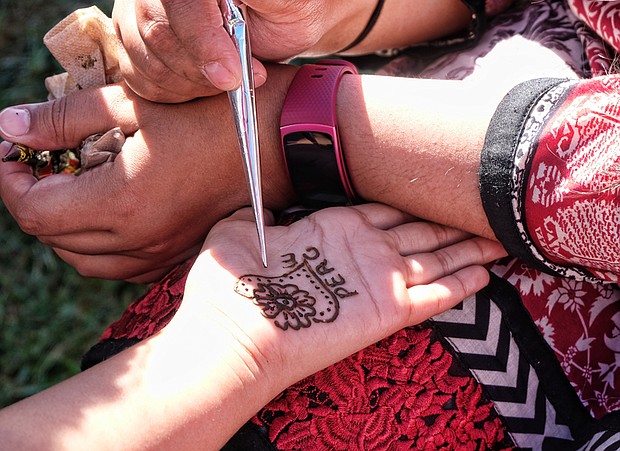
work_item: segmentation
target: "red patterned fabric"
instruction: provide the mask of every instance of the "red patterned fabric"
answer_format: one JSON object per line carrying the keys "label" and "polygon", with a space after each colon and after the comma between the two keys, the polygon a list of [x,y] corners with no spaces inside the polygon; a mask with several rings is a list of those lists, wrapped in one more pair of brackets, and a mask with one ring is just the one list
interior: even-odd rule
{"label": "red patterned fabric", "polygon": [[575,15],[608,43],[616,51],[620,51],[620,35],[618,32],[618,26],[620,19],[620,1],[612,0],[567,0],[567,3]]}
{"label": "red patterned fabric", "polygon": [[[617,144],[620,133],[620,78],[615,75],[580,82],[561,103],[543,129],[530,164],[524,198],[525,214],[529,235],[536,247],[548,259],[563,266],[580,266],[602,280],[618,282],[620,278],[620,150]],[[620,407],[620,394],[616,388],[620,386],[620,291],[616,285],[591,283],[549,276],[512,261],[505,269],[497,269],[504,277],[519,289],[526,306],[547,341],[555,352],[564,370],[583,402],[597,418]]]}
{"label": "red patterned fabric", "polygon": [[612,72],[617,72],[617,65],[614,54],[620,51],[620,35],[618,32],[618,25],[620,18],[620,1],[614,0],[567,0],[566,2],[577,18],[587,26],[596,36],[601,38],[605,43],[611,47],[611,51],[609,51],[599,44],[591,37],[583,35],[582,40],[586,57],[590,64],[594,76],[606,75]]}
{"label": "red patterned fabric", "polygon": [[567,377],[575,389],[579,397],[595,418],[600,418],[606,414],[620,408],[620,289],[614,284],[595,284],[552,276],[533,269],[514,259],[499,262],[492,267],[492,271],[509,282],[518,289],[524,304],[541,333],[556,355]]}
{"label": "red patterned fabric", "polygon": [[544,128],[531,164],[529,180],[524,198],[528,230],[536,246],[553,262],[568,266],[577,265],[587,269],[600,279],[615,282],[620,281],[620,149],[617,143],[620,136],[620,78],[615,75],[581,82],[572,91]]}

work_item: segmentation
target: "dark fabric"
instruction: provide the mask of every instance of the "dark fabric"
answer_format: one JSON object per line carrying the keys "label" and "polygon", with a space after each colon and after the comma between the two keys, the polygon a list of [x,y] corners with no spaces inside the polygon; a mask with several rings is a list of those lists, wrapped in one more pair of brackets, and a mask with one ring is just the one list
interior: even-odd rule
{"label": "dark fabric", "polygon": [[248,422],[232,437],[222,449],[222,451],[277,451],[277,450],[268,439],[265,429],[258,426],[252,423]]}
{"label": "dark fabric", "polygon": [[356,46],[363,41],[370,32],[371,32],[379,17],[383,8],[384,0],[378,0],[377,4],[371,15],[371,16],[365,27],[362,31],[356,38],[353,42],[343,49],[338,52],[339,53],[345,52]]}
{"label": "dark fabric", "polygon": [[141,341],[140,339],[134,338],[125,338],[123,339],[109,339],[101,341],[93,346],[91,348],[82,358],[81,365],[81,370],[83,371],[127,349]]}
{"label": "dark fabric", "polygon": [[550,89],[565,80],[557,79],[538,79],[525,82],[512,89],[504,98],[498,107],[489,125],[481,155],[480,174],[480,195],[487,218],[497,238],[511,256],[516,257],[536,269],[547,272],[547,268],[532,257],[529,249],[525,246],[516,224],[511,205],[513,198],[513,171],[514,156],[524,125],[537,101]]}

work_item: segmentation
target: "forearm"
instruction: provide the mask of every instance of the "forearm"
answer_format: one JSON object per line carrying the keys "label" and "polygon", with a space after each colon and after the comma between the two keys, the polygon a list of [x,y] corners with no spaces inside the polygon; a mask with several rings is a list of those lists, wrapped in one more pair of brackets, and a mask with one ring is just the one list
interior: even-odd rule
{"label": "forearm", "polygon": [[[171,266],[195,254],[207,231],[218,221],[240,207],[251,204],[228,98],[223,94],[176,105],[150,103],[134,95],[121,85],[77,92],[59,101],[17,107],[4,112],[4,117],[16,111],[29,120],[28,132],[13,137],[4,130],[3,138],[43,150],[76,147],[86,136],[120,126],[129,138],[114,162],[75,176],[59,175],[36,182],[27,165],[5,163],[0,165],[0,177],[3,201],[25,232],[35,234],[84,275],[145,281],[160,277]],[[337,112],[344,153],[355,189],[363,199],[392,205],[420,217],[458,227],[483,236],[491,236],[478,194],[478,168],[484,135],[496,103],[507,88],[478,88],[470,83],[387,77],[345,75],[340,85]],[[270,68],[267,83],[256,90],[265,207],[278,211],[298,202],[286,170],[278,124],[288,88],[298,68],[279,64]],[[55,205],[71,204],[70,220]]]}
{"label": "forearm", "polygon": [[347,53],[349,54],[362,55],[386,49],[400,48],[431,41],[466,30],[472,19],[472,13],[461,0],[386,0],[382,11],[374,27],[365,39]]}
{"label": "forearm", "polygon": [[[474,84],[458,81],[430,80],[362,75],[345,75],[338,90],[337,114],[341,139],[346,161],[355,190],[364,200],[384,203],[425,219],[459,228],[484,237],[494,237],[480,201],[479,180],[480,155],[489,123],[498,104],[505,93],[503,89],[490,90]],[[267,202],[274,207],[269,197],[281,198],[283,190],[293,190],[285,172],[281,146],[273,132],[284,98],[285,89],[278,89],[276,93],[264,91],[264,100],[270,103],[260,108],[266,133],[261,132],[266,177],[265,190]],[[288,87],[296,69],[277,70],[278,84]]]}
{"label": "forearm", "polygon": [[82,449],[87,444],[89,450],[130,449],[186,450],[195,449],[219,449],[255,413],[276,394],[271,387],[259,387],[260,383],[245,372],[239,371],[235,361],[223,354],[235,343],[222,342],[223,333],[217,336],[194,326],[188,327],[186,336],[170,334],[168,330],[127,350],[116,356],[52,388],[0,411],[0,434],[3,448],[14,450],[55,450]]}
{"label": "forearm", "polygon": [[[356,207],[327,209],[287,227],[266,226],[270,268],[265,270],[259,260],[252,209],[242,209],[213,227],[186,280],[182,304],[169,323],[157,334],[57,386],[0,411],[0,432],[3,448],[14,450],[40,450],[95,449],[155,449],[159,450],[218,449],[263,406],[286,387],[410,325],[417,324],[457,304],[489,283],[487,270],[480,266],[505,254],[500,245],[480,238],[470,238],[461,231],[417,221],[385,205],[368,204]],[[180,283],[177,275],[171,275],[159,284],[159,289]]]}
{"label": "forearm", "polygon": [[[444,37],[466,29],[471,19],[471,12],[461,0],[385,0],[383,7],[369,34],[357,45],[345,53],[352,55],[362,55],[386,49],[406,47]],[[345,48],[354,41],[366,26],[378,1],[376,0],[365,0],[354,2],[335,2],[334,11],[329,14],[325,14],[326,28],[321,39],[304,54],[306,56],[331,54]]]}
{"label": "forearm", "polygon": [[478,171],[485,134],[491,118],[504,93],[485,91],[465,82],[369,76],[356,77],[345,76],[341,84],[338,100],[339,127],[348,168],[356,191],[364,199],[388,204],[423,218],[462,229],[486,237],[493,237],[480,200]]}

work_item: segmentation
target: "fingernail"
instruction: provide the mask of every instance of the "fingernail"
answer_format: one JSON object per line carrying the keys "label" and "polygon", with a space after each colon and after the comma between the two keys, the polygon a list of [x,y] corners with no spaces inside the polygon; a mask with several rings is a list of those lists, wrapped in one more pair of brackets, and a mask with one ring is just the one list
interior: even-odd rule
{"label": "fingernail", "polygon": [[12,161],[16,161],[19,157],[19,149],[14,145],[4,140],[0,145],[0,153],[4,153],[2,160],[3,162]]}
{"label": "fingernail", "polygon": [[207,64],[202,67],[202,74],[217,88],[226,91],[234,89],[238,86],[238,82],[232,73],[220,63],[215,62]]}
{"label": "fingernail", "polygon": [[5,155],[3,156],[3,160],[4,162],[4,158],[8,157],[12,152],[13,144],[7,141],[0,141],[0,155]]}
{"label": "fingernail", "polygon": [[0,111],[0,130],[5,136],[12,137],[18,137],[27,133],[30,128],[30,115],[28,110],[19,108],[10,107]]}
{"label": "fingernail", "polygon": [[262,85],[266,82],[266,78],[265,74],[258,72],[260,73],[254,73],[254,77],[255,83],[257,86],[261,86]]}

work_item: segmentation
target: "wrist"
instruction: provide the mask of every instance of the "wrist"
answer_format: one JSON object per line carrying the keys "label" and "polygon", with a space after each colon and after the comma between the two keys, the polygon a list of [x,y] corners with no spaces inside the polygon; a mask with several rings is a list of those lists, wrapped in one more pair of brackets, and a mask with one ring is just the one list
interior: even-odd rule
{"label": "wrist", "polygon": [[283,149],[290,178],[301,204],[307,208],[318,209],[334,206],[350,205],[358,202],[357,197],[352,189],[340,142],[336,107],[338,91],[341,79],[348,74],[357,73],[356,67],[346,61],[331,59],[301,66],[289,88],[280,118],[280,131]]}
{"label": "wrist", "polygon": [[267,66],[269,74],[267,83],[256,90],[256,99],[262,170],[263,176],[263,193],[265,207],[277,211],[281,210],[295,203],[296,199],[288,174],[281,147],[281,141],[279,131],[279,120],[281,112],[288,89],[298,69],[296,66],[275,64]]}
{"label": "wrist", "polygon": [[336,103],[336,110],[344,159],[347,163],[349,175],[353,190],[360,198],[368,201],[373,199],[374,192],[368,189],[374,185],[367,179],[376,175],[369,165],[378,154],[379,148],[376,139],[379,136],[374,134],[371,128],[364,99],[364,94],[362,88],[362,75],[356,74],[346,74],[342,79],[338,91]]}
{"label": "wrist", "polygon": [[[163,366],[160,371],[150,370],[152,374],[167,374],[165,378],[159,377],[162,387],[154,387],[156,395],[177,389],[183,396],[174,398],[188,401],[186,406],[179,405],[178,413],[187,417],[189,422],[200,423],[200,431],[189,427],[190,432],[202,434],[207,438],[194,441],[213,444],[213,449],[218,449],[257,412],[281,391],[294,382],[284,375],[281,359],[274,358],[270,350],[275,349],[265,345],[265,320],[252,303],[248,303],[233,290],[237,279],[233,276],[234,268],[224,269],[206,250],[197,260],[188,278],[182,305],[172,320],[153,340],[149,358]],[[218,437],[220,441],[209,441]]]}

